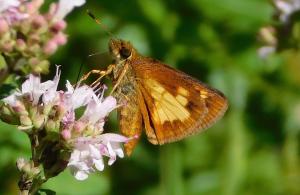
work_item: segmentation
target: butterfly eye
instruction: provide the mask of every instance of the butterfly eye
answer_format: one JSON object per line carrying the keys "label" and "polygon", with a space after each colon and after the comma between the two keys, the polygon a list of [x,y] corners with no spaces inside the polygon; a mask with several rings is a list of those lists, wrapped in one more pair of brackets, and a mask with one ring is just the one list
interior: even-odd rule
{"label": "butterfly eye", "polygon": [[120,50],[120,54],[122,58],[127,59],[129,56],[130,58],[131,52],[128,48],[122,47]]}

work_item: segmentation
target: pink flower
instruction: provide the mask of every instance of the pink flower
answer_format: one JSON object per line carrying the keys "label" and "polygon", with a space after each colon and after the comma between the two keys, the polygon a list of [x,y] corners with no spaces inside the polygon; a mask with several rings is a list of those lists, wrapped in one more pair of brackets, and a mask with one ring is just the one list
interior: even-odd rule
{"label": "pink flower", "polygon": [[[83,121],[90,125],[94,127],[94,130],[101,132],[103,131],[104,121],[105,123],[105,118],[111,111],[117,107],[117,104],[116,99],[111,96],[107,97],[104,100],[103,97],[99,98],[95,95],[94,94],[92,99],[87,106],[87,107],[84,113],[80,119],[80,121]],[[103,94],[105,92],[102,92],[102,96]]]}
{"label": "pink flower", "polygon": [[56,45],[62,45],[66,44],[67,40],[67,38],[65,34],[61,32],[58,33],[54,36],[53,41],[54,41],[58,44]]}
{"label": "pink flower", "polygon": [[9,26],[5,19],[1,18],[0,19],[0,35],[1,35],[5,33],[9,30]]}
{"label": "pink flower", "polygon": [[49,80],[45,82],[41,82],[40,77],[32,74],[30,74],[28,79],[22,84],[21,89],[22,90],[17,90],[12,94],[6,98],[3,99],[4,102],[12,106],[15,104],[17,99],[21,99],[18,97],[24,96],[28,97],[32,104],[33,105],[37,105],[39,102],[41,96],[43,95],[43,102],[47,104],[48,103],[54,99],[56,95],[56,91],[59,80],[60,74],[60,72],[58,68],[57,69],[56,75],[53,80]]}
{"label": "pink flower", "polygon": [[52,81],[48,83],[50,84],[49,85],[45,91],[42,99],[44,104],[48,104],[52,102],[56,101],[57,97],[58,99],[58,95],[57,88],[59,83],[61,72],[59,68],[59,66],[57,66],[56,69],[56,74]]}
{"label": "pink flower", "polygon": [[55,41],[51,40],[47,42],[43,49],[43,50],[45,54],[50,55],[54,53],[55,53],[56,49],[57,51],[58,45]]}
{"label": "pink flower", "polygon": [[0,11],[1,15],[0,17],[4,18],[9,24],[13,24],[13,23],[24,19],[29,17],[29,15],[25,13],[22,13],[19,9],[19,5],[20,7],[22,2],[19,0],[3,0],[1,1],[0,2]]}
{"label": "pink flower", "polygon": [[89,174],[96,171],[103,171],[104,167],[103,156],[109,157],[108,165],[112,165],[115,161],[117,157],[123,158],[124,154],[120,144],[130,140],[131,139],[117,134],[107,133],[109,134],[104,134],[93,137],[81,137],[76,140],[73,151],[70,158],[68,165],[71,171],[75,178],[79,180],[83,180],[87,179]]}
{"label": "pink flower", "polygon": [[0,13],[1,13],[9,9],[9,8],[18,7],[20,5],[20,1],[18,0],[1,0],[0,3]]}

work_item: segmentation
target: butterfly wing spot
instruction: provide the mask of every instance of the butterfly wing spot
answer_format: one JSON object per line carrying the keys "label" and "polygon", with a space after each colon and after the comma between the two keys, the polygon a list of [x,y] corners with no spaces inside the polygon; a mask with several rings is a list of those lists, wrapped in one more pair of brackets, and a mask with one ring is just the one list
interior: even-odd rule
{"label": "butterfly wing spot", "polygon": [[188,103],[188,102],[187,98],[181,95],[177,95],[176,98],[176,99],[182,106],[186,106]]}
{"label": "butterfly wing spot", "polygon": [[200,90],[200,97],[204,99],[208,98],[208,92],[204,90]]}
{"label": "butterfly wing spot", "polygon": [[187,97],[189,95],[189,91],[184,88],[179,86],[177,89],[177,93],[183,96]]}
{"label": "butterfly wing spot", "polygon": [[168,121],[172,122],[176,120],[184,121],[190,117],[190,113],[189,112],[185,107],[186,104],[187,106],[188,101],[184,96],[180,95],[178,95],[175,97],[170,93],[163,88],[159,83],[154,80],[149,79],[147,82],[148,82],[148,86],[151,86],[151,89],[150,94],[155,101],[155,111],[153,115],[155,121],[161,124],[163,124]]}

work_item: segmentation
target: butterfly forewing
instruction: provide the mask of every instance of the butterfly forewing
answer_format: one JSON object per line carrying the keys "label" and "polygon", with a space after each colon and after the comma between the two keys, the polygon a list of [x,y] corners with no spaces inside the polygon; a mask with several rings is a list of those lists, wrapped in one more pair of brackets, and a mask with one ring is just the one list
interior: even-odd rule
{"label": "butterfly forewing", "polygon": [[146,108],[142,110],[144,123],[147,121],[148,125],[145,125],[148,138],[151,143],[156,144],[162,144],[179,140],[189,135],[196,133],[209,127],[222,117],[228,107],[227,100],[224,95],[220,92],[207,86],[199,81],[183,73],[163,64],[156,60],[140,56],[140,57],[131,61],[131,65],[135,73],[136,79],[138,83],[144,99]]}

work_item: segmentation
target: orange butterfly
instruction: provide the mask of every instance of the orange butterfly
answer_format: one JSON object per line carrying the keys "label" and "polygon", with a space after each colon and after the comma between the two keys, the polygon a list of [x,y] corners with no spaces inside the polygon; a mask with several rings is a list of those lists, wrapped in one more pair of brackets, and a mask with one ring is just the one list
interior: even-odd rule
{"label": "orange butterfly", "polygon": [[[97,73],[101,75],[100,79],[106,75],[112,75],[114,86],[112,91],[119,103],[124,105],[118,111],[120,122],[120,129],[123,135],[130,137],[141,135],[143,126],[145,127],[147,138],[153,144],[163,144],[180,140],[188,136],[202,131],[210,127],[223,116],[228,106],[228,102],[225,96],[220,91],[216,90],[180,71],[174,69],[164,64],[157,60],[140,55],[129,42],[117,39],[111,39],[109,45],[110,52],[114,60],[112,65],[108,66],[107,71],[93,70],[82,78],[86,79],[90,73]],[[139,139],[134,139],[125,144],[125,150],[128,155],[131,154]]]}

